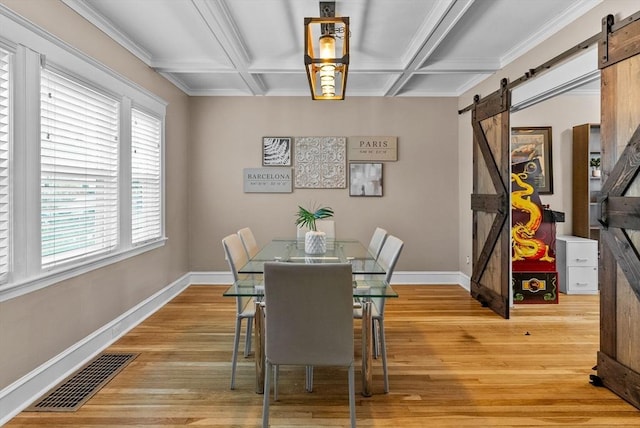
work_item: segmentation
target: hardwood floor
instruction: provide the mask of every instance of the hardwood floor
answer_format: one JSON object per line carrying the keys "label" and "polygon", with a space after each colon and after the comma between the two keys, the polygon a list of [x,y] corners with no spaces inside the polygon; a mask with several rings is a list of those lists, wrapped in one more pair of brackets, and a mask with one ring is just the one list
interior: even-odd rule
{"label": "hardwood floor", "polygon": [[[589,376],[595,363],[599,339],[598,296],[561,296],[559,305],[516,305],[509,320],[503,320],[471,298],[465,290],[457,286],[397,286],[400,298],[389,301],[385,311],[390,384],[390,394],[383,394],[381,362],[374,360],[374,396],[367,398],[360,396],[359,368],[356,369],[357,417],[359,427],[574,427],[640,427],[640,412],[608,390],[590,385]],[[253,357],[239,359],[236,390],[229,390],[231,352],[233,339],[235,301],[221,296],[225,286],[192,286],[108,349],[112,352],[138,352],[140,356],[75,413],[20,413],[6,427],[121,427],[138,426],[185,427],[256,427],[261,425],[262,396],[254,393]],[[349,421],[346,370],[315,368],[314,393],[304,393],[304,370],[295,368],[282,368],[280,377],[279,402],[271,402],[271,427],[326,427],[347,426]],[[356,359],[360,358],[358,338]],[[360,326],[356,322],[356,337]]]}

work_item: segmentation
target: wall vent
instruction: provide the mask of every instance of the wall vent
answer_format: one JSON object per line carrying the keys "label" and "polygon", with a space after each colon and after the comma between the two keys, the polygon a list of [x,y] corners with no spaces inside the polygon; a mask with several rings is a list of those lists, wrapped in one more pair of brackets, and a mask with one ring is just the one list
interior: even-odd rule
{"label": "wall vent", "polygon": [[24,411],[55,412],[72,412],[78,409],[123,369],[139,355],[137,354],[111,353],[103,353],[64,380],[29,407]]}

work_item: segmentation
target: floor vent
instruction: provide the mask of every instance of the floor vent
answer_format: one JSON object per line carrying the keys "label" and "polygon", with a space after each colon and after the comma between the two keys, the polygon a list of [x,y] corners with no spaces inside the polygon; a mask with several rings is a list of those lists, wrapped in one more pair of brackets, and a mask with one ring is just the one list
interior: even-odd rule
{"label": "floor vent", "polygon": [[30,411],[53,412],[70,412],[75,411],[79,408],[114,377],[132,361],[136,358],[138,354],[110,353],[100,355],[59,384],[47,393],[40,399],[25,410]]}

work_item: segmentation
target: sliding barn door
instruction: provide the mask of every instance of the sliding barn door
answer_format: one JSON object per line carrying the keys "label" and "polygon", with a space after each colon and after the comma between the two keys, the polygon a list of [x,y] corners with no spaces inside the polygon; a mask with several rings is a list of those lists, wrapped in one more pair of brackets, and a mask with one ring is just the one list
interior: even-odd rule
{"label": "sliding barn door", "polygon": [[510,92],[503,80],[501,90],[481,100],[477,96],[472,111],[473,142],[473,193],[471,197],[471,205],[473,212],[473,268],[471,282],[471,295],[480,302],[505,318],[509,318],[510,268],[511,261],[509,216],[510,210],[509,194],[510,184],[510,129],[509,122]]}
{"label": "sliding barn door", "polygon": [[640,164],[640,12],[616,25],[612,16],[605,18],[599,52],[601,73],[602,120],[601,124],[603,187],[600,195],[601,251],[601,260],[599,277],[601,298],[601,328],[597,370],[598,376],[605,386],[635,406],[640,408]]}

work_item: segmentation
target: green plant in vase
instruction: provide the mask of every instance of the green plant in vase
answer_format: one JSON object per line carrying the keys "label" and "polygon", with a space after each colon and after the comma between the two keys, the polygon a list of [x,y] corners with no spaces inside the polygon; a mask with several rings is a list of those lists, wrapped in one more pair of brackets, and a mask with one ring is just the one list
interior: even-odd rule
{"label": "green plant in vase", "polygon": [[296,220],[295,224],[300,227],[306,227],[312,231],[317,231],[316,224],[316,220],[329,218],[334,215],[332,208],[328,207],[324,207],[316,209],[315,211],[311,211],[301,206],[298,206],[298,211],[296,215]]}
{"label": "green plant in vase", "polygon": [[331,207],[323,207],[310,210],[298,205],[298,210],[296,214],[296,219],[295,224],[300,228],[308,227],[309,231],[305,235],[305,253],[310,254],[322,254],[326,252],[326,233],[317,231],[316,221],[319,220],[333,217],[334,213]]}
{"label": "green plant in vase", "polygon": [[599,157],[595,157],[590,159],[590,165],[592,168],[592,176],[596,177],[600,177],[600,170],[601,158]]}

